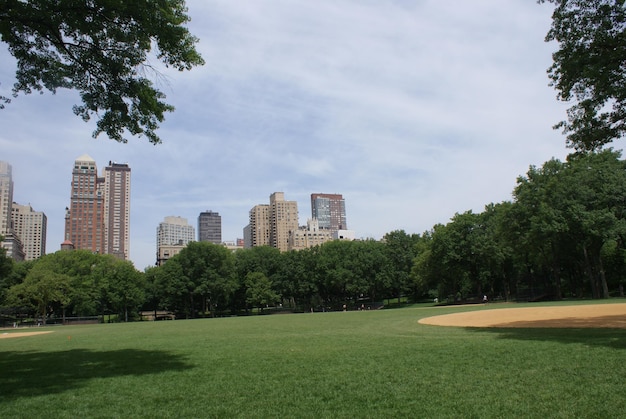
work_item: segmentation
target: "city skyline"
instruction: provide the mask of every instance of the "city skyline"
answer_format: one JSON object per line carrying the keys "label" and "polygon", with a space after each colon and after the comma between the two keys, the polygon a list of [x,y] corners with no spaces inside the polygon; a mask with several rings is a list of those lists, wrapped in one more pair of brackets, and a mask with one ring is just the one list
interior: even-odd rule
{"label": "city skyline", "polygon": [[[53,253],[61,249],[64,244],[71,243],[72,248],[89,250],[98,253],[105,249],[105,253],[113,254],[123,259],[128,257],[122,249],[129,249],[127,232],[130,228],[129,210],[130,206],[130,166],[126,163],[122,164],[111,162],[102,171],[102,176],[98,175],[97,162],[86,153],[74,160],[74,168],[72,172],[72,197],[65,213],[65,228],[63,240],[55,247],[47,253]],[[296,201],[285,201],[283,192],[274,192],[269,195],[270,204],[258,204],[251,209],[249,214],[261,209],[266,220],[265,237],[259,245],[270,245],[286,252],[290,245],[290,230],[310,227],[310,219],[304,224],[300,224],[298,205]],[[165,216],[163,221],[157,226],[156,253],[156,264],[158,265],[180,251],[188,242],[196,240],[194,227],[189,224],[186,218],[179,216]],[[340,199],[342,212],[340,219],[345,223],[345,200],[341,194],[312,193],[310,199],[312,218],[316,214],[315,199],[321,198],[326,199]],[[200,235],[201,217],[209,216],[213,235],[218,224],[221,238],[221,217],[218,212],[207,210],[200,213],[198,217],[198,241],[202,241]],[[89,217],[90,232],[84,234],[76,233],[76,226],[72,228],[72,218]],[[46,254],[46,231],[47,218],[43,212],[36,212],[43,220],[43,245],[38,245],[39,256]],[[4,189],[13,193],[12,166],[5,162],[0,162],[9,182],[3,181],[11,186]],[[219,245],[229,242],[245,241],[245,230],[249,224],[241,228],[241,236],[219,241]],[[22,212],[35,212],[30,205],[25,206],[10,202],[20,208]],[[165,258],[161,247],[167,248]],[[281,218],[285,218],[286,224],[282,226]],[[113,202],[111,206],[103,204],[109,201]],[[125,220],[121,224],[120,216]],[[330,221],[330,210],[328,216]]]}

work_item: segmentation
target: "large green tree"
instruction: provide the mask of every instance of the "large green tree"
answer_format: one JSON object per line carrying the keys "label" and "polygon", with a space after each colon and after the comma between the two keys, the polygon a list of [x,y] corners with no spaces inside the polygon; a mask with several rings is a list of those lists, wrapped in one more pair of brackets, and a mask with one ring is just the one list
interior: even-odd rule
{"label": "large green tree", "polygon": [[[95,115],[98,119],[94,137],[103,132],[116,141],[126,142],[125,134],[144,135],[154,144],[162,142],[155,132],[165,113],[175,109],[164,101],[165,95],[155,87],[149,76],[159,77],[158,70],[150,64],[149,58],[152,54],[165,65],[183,71],[204,63],[195,46],[197,40],[184,25],[189,21],[184,0],[0,0],[0,40],[8,45],[9,51],[17,60],[16,82],[13,87],[13,95],[46,89],[55,93],[58,88],[76,89],[81,96],[82,104],[74,106],[74,113],[87,121]],[[0,97],[0,108],[11,100],[6,97]]]}
{"label": "large green tree", "polygon": [[[111,255],[101,255],[99,267],[102,275],[102,283],[99,290],[103,300],[100,304],[106,304],[114,312],[118,314],[118,318],[128,322],[131,315],[136,314],[136,309],[143,303],[146,297],[146,287],[145,279],[142,273],[136,270],[132,262],[118,259]],[[94,277],[94,282],[98,279]]]}
{"label": "large green tree", "polygon": [[388,272],[386,284],[388,291],[400,300],[401,295],[409,291],[411,287],[410,275],[415,257],[417,256],[417,244],[420,240],[420,236],[416,234],[408,234],[403,230],[396,230],[386,234],[383,238],[385,253],[388,263]]}
{"label": "large green tree", "polygon": [[[545,278],[549,277],[557,297],[561,297],[561,289],[565,275],[570,279],[565,283],[568,292],[578,295],[589,287],[594,298],[608,297],[609,293],[604,261],[602,256],[604,247],[609,244],[618,254],[626,236],[626,211],[623,206],[626,199],[626,163],[620,159],[620,154],[611,150],[605,150],[600,152],[571,155],[565,163],[552,158],[540,168],[531,167],[526,177],[520,177],[514,194],[519,211],[527,220],[523,241],[528,243],[535,251],[529,254],[532,260],[533,269]],[[587,287],[579,280],[588,278]]]}
{"label": "large green tree", "polygon": [[245,285],[246,287],[246,302],[254,307],[259,307],[262,312],[264,307],[275,303],[280,300],[280,296],[272,289],[272,283],[269,278],[260,272],[251,272],[246,275]]}
{"label": "large green tree", "polygon": [[568,145],[580,150],[594,150],[622,136],[626,131],[626,15],[625,0],[539,0],[539,3],[553,3],[555,7],[552,17],[552,25],[546,37],[546,41],[557,41],[560,47],[553,55],[553,64],[548,71],[559,100],[575,103],[567,110],[568,119],[557,124],[555,128],[562,128],[567,136]]}
{"label": "large green tree", "polygon": [[[11,278],[13,270],[13,260],[6,256],[6,249],[0,246],[0,304],[2,304],[6,292],[10,286],[14,284]],[[4,236],[0,235],[0,244],[3,240],[3,237]]]}
{"label": "large green tree", "polygon": [[[207,242],[190,242],[176,257],[177,263],[179,263],[187,285],[187,291],[191,306],[190,315],[194,316],[197,309],[195,302],[200,302],[200,308],[203,313],[210,312],[214,317],[216,310],[226,307],[238,285],[235,278],[234,259],[232,252],[223,246]],[[169,260],[165,265],[170,264]]]}

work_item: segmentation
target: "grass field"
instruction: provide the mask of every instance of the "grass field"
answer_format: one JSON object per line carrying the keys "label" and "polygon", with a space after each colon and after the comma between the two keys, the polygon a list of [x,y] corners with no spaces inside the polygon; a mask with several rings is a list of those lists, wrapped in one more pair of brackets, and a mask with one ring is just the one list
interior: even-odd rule
{"label": "grass field", "polygon": [[605,418],[622,417],[626,411],[626,329],[477,329],[430,326],[416,323],[423,317],[465,310],[483,310],[483,306],[460,308],[414,307],[390,310],[261,316],[197,320],[55,327],[50,334],[0,340],[0,418],[170,418],[291,417],[295,418],[414,417],[516,417]]}

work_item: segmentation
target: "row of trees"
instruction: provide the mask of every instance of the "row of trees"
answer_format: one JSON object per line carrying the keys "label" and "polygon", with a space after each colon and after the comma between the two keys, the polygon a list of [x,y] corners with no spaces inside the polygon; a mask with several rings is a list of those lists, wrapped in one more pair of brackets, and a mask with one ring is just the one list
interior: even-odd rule
{"label": "row of trees", "polygon": [[608,298],[611,294],[622,295],[626,277],[626,163],[617,151],[603,151],[573,154],[564,162],[554,159],[518,178],[512,201],[487,205],[482,213],[459,212],[446,224],[440,224],[420,235],[396,231],[388,233],[381,241],[334,241],[311,249],[283,253],[271,247],[258,247],[231,252],[222,246],[194,241],[162,266],[137,272],[130,262],[82,251],[51,253],[36,261],[13,264],[4,257],[0,257],[0,303],[9,310],[30,310],[43,317],[52,314],[91,315],[113,313],[123,320],[139,310],[170,310],[186,317],[247,312],[252,309],[278,306],[299,310],[339,308],[346,304],[353,307],[407,296],[413,300],[426,298],[453,301],[480,299],[485,294],[492,298],[532,300],[542,298]]}
{"label": "row of trees", "polygon": [[142,272],[136,271],[131,262],[119,260],[109,255],[97,255],[85,250],[61,251],[46,255],[38,260],[13,264],[5,274],[0,285],[2,306],[6,314],[27,313],[41,318],[73,316],[116,315],[116,319],[127,320],[136,315],[139,310],[168,310],[188,318],[219,314],[248,312],[252,309],[281,306],[294,310],[333,309],[368,299],[380,299],[400,296],[406,287],[402,283],[408,281],[414,246],[420,236],[397,232],[387,234],[387,242],[370,240],[349,242],[336,241],[306,251],[281,253],[278,249],[265,246],[231,252],[225,247],[204,242],[193,242],[162,266],[149,268]]}
{"label": "row of trees", "polygon": [[134,316],[137,308],[143,303],[145,286],[144,275],[135,269],[132,262],[120,260],[110,255],[97,255],[85,250],[61,251],[46,255],[35,261],[29,261],[13,264],[10,270],[3,275],[0,284],[0,296],[5,314],[28,314],[43,319],[53,316],[63,320],[66,315],[92,316],[116,313],[120,319],[127,320]]}
{"label": "row of trees", "polygon": [[509,298],[513,295],[524,298],[554,298],[590,296],[594,298],[608,298],[612,290],[623,296],[623,286],[626,281],[626,166],[619,153],[609,150],[592,153],[572,155],[564,162],[554,159],[547,162],[540,168],[531,167],[526,176],[518,179],[513,202],[488,205],[480,215],[469,212],[455,215],[449,224],[436,226],[429,234],[428,244],[417,258],[413,267],[413,276],[421,289],[437,286],[439,295],[483,293]]}

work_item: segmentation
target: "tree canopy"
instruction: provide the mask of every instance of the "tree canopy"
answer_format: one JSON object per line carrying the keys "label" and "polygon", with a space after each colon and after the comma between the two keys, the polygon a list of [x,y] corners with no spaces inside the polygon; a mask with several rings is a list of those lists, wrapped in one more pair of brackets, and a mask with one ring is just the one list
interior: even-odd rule
{"label": "tree canopy", "polygon": [[553,55],[553,64],[548,71],[552,84],[558,92],[557,99],[564,101],[575,101],[567,112],[567,121],[561,121],[554,128],[562,128],[567,137],[567,142],[569,146],[579,150],[595,150],[622,136],[626,131],[626,86],[624,82],[626,73],[626,11],[623,0],[539,0],[538,3],[552,3],[556,6],[552,16],[552,25],[546,37],[546,41],[557,41],[560,47]]}
{"label": "tree canopy", "polygon": [[371,308],[428,300],[451,304],[482,301],[485,294],[491,300],[537,301],[543,299],[623,297],[626,279],[626,162],[619,152],[608,149],[570,154],[564,162],[553,158],[539,167],[531,166],[526,174],[518,177],[511,201],[487,204],[482,212],[467,211],[455,214],[446,224],[438,224],[420,235],[398,230],[387,233],[382,240],[332,241],[307,249],[285,252],[266,246],[230,251],[226,247],[204,242],[192,242],[161,266],[138,273],[130,262],[118,260],[110,255],[95,255],[85,250],[59,251],[29,262],[10,262],[3,267],[2,248],[0,252],[0,314],[12,320],[25,315],[57,321],[60,315],[95,316],[113,315],[113,321],[138,319],[139,310],[168,310],[180,318],[249,314],[254,311],[266,313],[289,311],[300,312]]}
{"label": "tree canopy", "polygon": [[[151,73],[158,76],[158,71],[148,63],[148,56],[153,53],[164,65],[183,71],[205,63],[195,48],[197,40],[184,25],[189,21],[184,0],[137,0],[130,2],[115,0],[0,0],[0,39],[7,44],[10,52],[17,59],[16,82],[13,87],[13,96],[46,90],[53,92],[60,88],[77,89],[83,104],[73,106],[74,113],[87,122],[94,116],[98,117],[94,138],[103,132],[116,141],[126,142],[125,134],[145,135],[152,144],[159,144],[161,140],[155,131],[164,118],[164,113],[174,111],[173,107],[164,101],[165,96],[147,76]],[[0,108],[11,101],[9,97],[0,97]]]}

